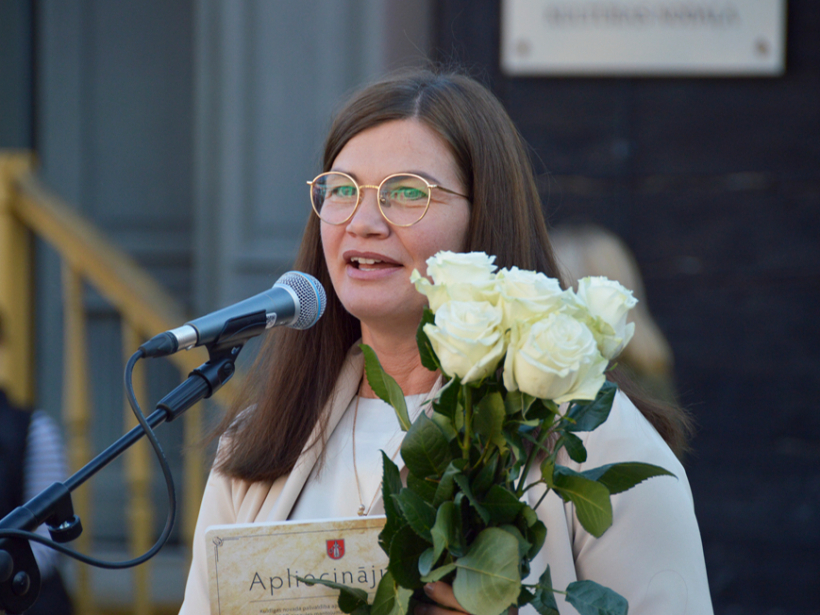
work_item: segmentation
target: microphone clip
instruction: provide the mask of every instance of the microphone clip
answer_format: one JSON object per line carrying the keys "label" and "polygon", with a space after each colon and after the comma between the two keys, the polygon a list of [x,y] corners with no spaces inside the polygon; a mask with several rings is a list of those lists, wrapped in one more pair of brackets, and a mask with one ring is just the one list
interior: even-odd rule
{"label": "microphone clip", "polygon": [[168,422],[172,421],[199,401],[210,397],[220,389],[235,373],[235,361],[244,345],[244,342],[227,348],[216,344],[207,346],[210,358],[207,362],[192,371],[186,381],[178,386],[157,403],[156,409],[165,411]]}

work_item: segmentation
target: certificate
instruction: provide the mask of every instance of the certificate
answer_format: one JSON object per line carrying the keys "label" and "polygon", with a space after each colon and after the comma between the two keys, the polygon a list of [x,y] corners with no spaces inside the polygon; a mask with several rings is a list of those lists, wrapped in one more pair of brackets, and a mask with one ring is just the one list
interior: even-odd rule
{"label": "certificate", "polygon": [[363,589],[372,597],[381,578],[387,571],[388,557],[378,545],[378,535],[386,522],[383,515],[308,522],[295,521],[261,524],[243,524],[212,526],[207,531],[210,600],[212,613],[222,615],[334,615],[342,613],[337,607],[338,591],[321,585],[309,586],[298,578],[324,579]]}

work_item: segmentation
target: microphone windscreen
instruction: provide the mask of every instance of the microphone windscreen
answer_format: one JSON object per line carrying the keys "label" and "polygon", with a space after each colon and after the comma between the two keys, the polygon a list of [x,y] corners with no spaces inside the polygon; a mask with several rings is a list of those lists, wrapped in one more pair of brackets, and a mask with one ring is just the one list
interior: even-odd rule
{"label": "microphone windscreen", "polygon": [[313,326],[324,313],[326,305],[326,293],[320,282],[314,276],[297,271],[289,271],[281,276],[274,285],[287,286],[295,292],[299,300],[299,314],[297,320],[290,327],[299,330],[307,329]]}

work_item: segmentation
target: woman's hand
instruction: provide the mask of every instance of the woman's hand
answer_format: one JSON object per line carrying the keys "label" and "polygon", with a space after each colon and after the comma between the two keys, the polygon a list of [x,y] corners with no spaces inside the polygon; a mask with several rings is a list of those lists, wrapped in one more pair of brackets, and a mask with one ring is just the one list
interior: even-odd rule
{"label": "woman's hand", "polygon": [[461,615],[467,612],[458,602],[455,598],[452,586],[442,581],[438,581],[433,583],[427,583],[423,588],[426,595],[431,599],[435,601],[439,605],[423,604],[418,604],[415,609],[415,615]]}
{"label": "woman's hand", "polygon": [[[435,601],[439,605],[419,604],[415,607],[414,615],[462,615],[468,612],[459,603],[456,599],[451,585],[441,581],[426,584],[423,589],[426,595],[431,599]],[[517,607],[511,607],[508,611],[508,615],[517,615],[518,611]]]}

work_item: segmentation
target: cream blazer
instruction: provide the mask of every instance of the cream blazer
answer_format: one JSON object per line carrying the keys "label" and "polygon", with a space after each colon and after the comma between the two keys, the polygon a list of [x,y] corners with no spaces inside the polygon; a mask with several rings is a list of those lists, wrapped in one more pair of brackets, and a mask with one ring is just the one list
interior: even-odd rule
{"label": "cream blazer", "polygon": [[[712,609],[699,530],[695,516],[691,491],[683,468],[661,437],[624,394],[618,394],[608,420],[595,431],[583,434],[589,455],[587,462],[579,465],[565,458],[562,463],[579,471],[618,461],[641,461],[660,465],[678,476],[653,478],[624,493],[612,496],[614,525],[598,540],[587,533],[576,519],[572,505],[550,492],[536,511],[548,529],[545,545],[532,565],[532,575],[528,582],[534,583],[549,564],[554,588],[563,589],[574,580],[591,579],[616,591],[628,599],[630,615],[711,615]],[[279,521],[287,519],[320,453],[320,446],[305,449],[291,472],[271,483],[250,483],[212,471],[208,479],[199,514],[193,544],[193,556],[180,615],[202,615],[210,613],[205,532],[211,525]],[[329,415],[328,436],[334,430],[357,391],[363,371],[363,356],[356,346],[349,353],[326,411]],[[561,615],[578,615],[574,608],[556,595]],[[544,490],[535,487],[528,492],[530,504],[534,506]],[[530,480],[537,480],[539,470],[535,467]],[[530,606],[521,610],[536,613]],[[403,467],[399,456],[396,464]]]}

